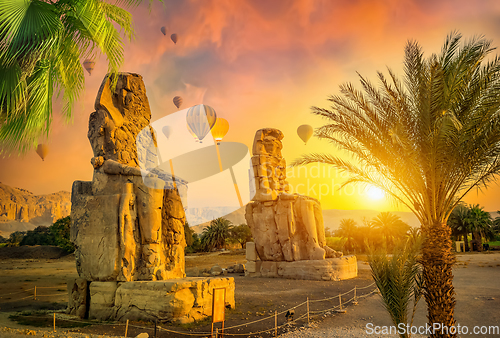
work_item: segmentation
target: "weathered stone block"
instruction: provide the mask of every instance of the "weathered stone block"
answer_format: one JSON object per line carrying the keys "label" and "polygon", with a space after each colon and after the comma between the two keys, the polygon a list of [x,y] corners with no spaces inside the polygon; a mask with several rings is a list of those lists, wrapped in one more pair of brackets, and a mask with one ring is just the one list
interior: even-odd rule
{"label": "weathered stone block", "polygon": [[115,294],[118,286],[118,282],[91,282],[90,285],[90,299],[89,318],[92,319],[96,318],[101,320],[105,320],[112,319],[114,316]]}
{"label": "weathered stone block", "polygon": [[234,308],[235,306],[234,293],[235,287],[233,278],[203,278],[191,277],[177,280],[130,282],[120,283],[115,295],[115,319],[120,321],[131,320],[159,320],[186,323],[201,319],[211,315],[213,288],[226,288],[226,304]]}
{"label": "weathered stone block", "polygon": [[262,277],[278,277],[278,267],[277,262],[267,261],[262,261],[260,269],[260,274],[261,272]]}
{"label": "weathered stone block", "polygon": [[80,278],[72,279],[67,281],[68,299],[68,307],[66,312],[71,315],[73,315],[83,319],[86,317],[87,305],[88,300],[87,297],[87,292],[88,284],[87,280]]}
{"label": "weathered stone block", "polygon": [[353,278],[357,276],[357,261],[355,256],[345,256],[340,258],[332,258],[321,260],[309,260],[289,262],[276,262],[277,266],[277,274],[279,277],[291,279],[318,280],[327,280],[338,281]]}
{"label": "weathered stone block", "polygon": [[262,261],[247,261],[246,266],[246,271],[248,271],[250,273],[255,273],[259,272],[260,274],[261,264],[262,266]]}
{"label": "weathered stone block", "polygon": [[249,261],[257,261],[258,259],[257,251],[256,250],[255,246],[255,242],[247,242],[246,245],[246,260]]}
{"label": "weathered stone block", "polygon": [[90,195],[72,194],[72,209],[71,218],[72,222],[71,235],[72,240],[76,247],[75,255],[77,263],[77,267],[80,277],[90,281],[94,280],[99,281],[103,281],[116,280],[120,271],[119,257],[118,216],[118,212],[110,212],[110,210],[116,210],[120,200],[120,195],[102,195],[94,196]]}

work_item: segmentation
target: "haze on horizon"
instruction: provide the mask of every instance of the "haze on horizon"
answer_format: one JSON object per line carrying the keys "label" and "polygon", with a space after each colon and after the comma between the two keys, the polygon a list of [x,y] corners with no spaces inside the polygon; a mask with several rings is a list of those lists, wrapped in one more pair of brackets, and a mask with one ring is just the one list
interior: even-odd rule
{"label": "haze on horizon", "polygon": [[[311,0],[279,1],[252,0],[240,1],[165,1],[165,6],[156,2],[150,12],[146,3],[132,11],[136,30],[136,40],[126,44],[124,64],[120,71],[137,73],[143,76],[152,113],[152,122],[178,110],[171,99],[178,94],[184,98],[183,108],[202,103],[212,106],[219,116],[229,120],[230,129],[223,141],[240,142],[251,148],[255,132],[268,126],[279,129],[284,133],[283,154],[288,163],[302,154],[313,152],[335,152],[328,144],[313,138],[305,146],[296,133],[298,125],[309,124],[316,128],[326,122],[310,113],[310,106],[328,107],[327,95],[337,94],[340,83],[351,82],[357,85],[357,72],[374,81],[377,71],[385,71],[386,65],[401,75],[404,46],[408,40],[416,40],[423,46],[425,55],[439,51],[446,35],[453,30],[459,30],[466,39],[479,34],[493,40],[493,46],[500,46],[500,3],[493,1],[450,1],[394,0],[377,3],[366,1],[315,1]],[[53,129],[47,141],[51,150],[43,163],[34,151],[25,156],[0,159],[0,182],[40,194],[71,190],[71,183],[76,180],[91,180],[93,171],[90,162],[92,151],[87,138],[88,118],[93,111],[94,100],[107,68],[106,59],[98,59],[92,76],[86,75],[86,89],[81,101],[76,107],[72,124],[65,124],[57,113],[58,102],[55,102]],[[385,198],[371,198],[359,187],[353,186],[340,191],[336,190],[345,177],[323,166],[310,165],[306,168],[288,169],[288,180],[295,192],[319,198],[324,209],[347,209],[406,210],[388,202]],[[492,185],[488,190],[481,192],[471,191],[465,200],[469,203],[478,203],[489,211],[499,210],[500,186]],[[172,33],[178,34],[179,39],[176,45],[169,38]],[[168,29],[165,37],[160,30],[163,25]]]}

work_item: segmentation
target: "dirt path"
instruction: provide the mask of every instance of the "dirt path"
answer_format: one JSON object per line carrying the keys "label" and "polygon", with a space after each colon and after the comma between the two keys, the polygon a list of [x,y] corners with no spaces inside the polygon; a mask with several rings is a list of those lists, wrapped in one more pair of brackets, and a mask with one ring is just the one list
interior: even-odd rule
{"label": "dirt path", "polygon": [[[283,327],[278,333],[291,332],[282,337],[362,337],[366,330],[366,324],[380,325],[391,325],[390,319],[380,302],[379,295],[374,295],[361,299],[358,306],[347,305],[347,314],[338,314],[327,310],[338,305],[338,297],[328,301],[316,302],[312,301],[336,296],[355,288],[372,284],[368,264],[359,261],[359,276],[355,279],[339,282],[307,281],[261,278],[249,278],[234,274],[228,275],[235,278],[236,288],[236,309],[229,310],[226,315],[226,327],[239,326],[225,332],[250,337],[271,337],[275,331],[253,335],[249,334],[274,327],[274,312],[278,311],[278,326],[287,323],[283,311],[300,304],[295,310],[295,319],[306,314],[305,302],[308,297],[311,301],[309,310],[317,316],[310,316],[316,323],[317,327],[305,329],[308,320],[304,317],[293,326]],[[77,275],[72,257],[55,260],[9,260],[0,262],[0,327],[9,327],[20,331],[0,331],[0,338],[16,338],[30,333],[22,331],[27,328],[7,319],[14,311],[35,310],[47,311],[49,318],[53,312],[64,309],[66,305],[65,280]],[[478,325],[500,325],[500,253],[458,255],[455,270],[455,284],[457,295],[456,317],[459,324],[472,327]],[[186,272],[208,268],[217,262],[223,267],[246,261],[243,252],[228,252],[186,257]],[[94,337],[90,335],[123,336],[124,328],[122,323],[108,323],[111,325],[98,325],[77,329],[73,329],[71,333],[49,333],[50,329],[41,329],[36,336],[57,337]],[[195,334],[210,331],[209,321],[183,327],[163,325],[167,330],[188,332]],[[55,286],[55,289],[38,289],[42,292],[55,292],[56,296],[45,298],[41,295],[36,302],[30,296],[35,284],[39,288],[43,286]],[[147,329],[131,327],[128,336],[133,337],[142,332],[148,332],[152,337],[153,328],[151,323],[132,323]],[[425,306],[423,300],[417,312],[415,325],[424,325],[426,321]],[[157,337],[164,338],[181,336],[175,333],[161,332]],[[29,297],[21,301],[15,300],[17,296]],[[15,295],[1,296],[12,292],[21,292]],[[29,327],[30,332],[40,329]],[[481,337],[493,337],[493,335],[481,335]],[[248,322],[259,321],[249,326]],[[358,296],[362,295],[364,291],[358,291]],[[83,335],[76,335],[78,330]]]}
{"label": "dirt path", "polygon": [[[456,301],[455,316],[457,323],[468,328],[469,332],[473,331],[474,327],[483,328],[500,326],[500,252],[493,253],[470,253],[457,255],[457,263],[454,269],[454,283],[456,294]],[[383,306],[379,295],[373,295],[361,301],[358,306],[349,308],[346,314],[327,316],[317,327],[283,335],[282,338],[288,338],[357,337],[399,337],[396,335],[386,335],[366,334],[369,329],[366,324],[373,324],[373,326],[392,326],[392,321]],[[414,326],[424,326],[427,322],[425,300],[420,301],[415,318]],[[460,334],[460,337],[499,337],[500,334],[469,334]],[[367,265],[361,264],[361,268],[366,270]]]}

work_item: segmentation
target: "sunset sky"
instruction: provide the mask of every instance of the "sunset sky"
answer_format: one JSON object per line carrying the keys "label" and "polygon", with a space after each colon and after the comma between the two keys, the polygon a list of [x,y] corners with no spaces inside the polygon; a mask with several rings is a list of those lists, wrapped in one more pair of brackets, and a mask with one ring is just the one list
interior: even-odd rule
{"label": "sunset sky", "polygon": [[[373,81],[378,70],[385,71],[388,66],[401,75],[404,46],[409,39],[416,40],[422,45],[426,55],[439,52],[446,35],[457,29],[467,38],[477,35],[484,35],[500,47],[500,1],[439,1],[423,0],[359,1],[355,0],[335,1],[202,0],[174,1],[165,0],[165,4],[155,3],[150,12],[146,2],[132,11],[136,30],[136,39],[125,45],[125,62],[120,70],[142,74],[152,112],[152,122],[178,110],[171,99],[178,94],[184,98],[183,108],[202,103],[212,106],[219,116],[229,120],[230,130],[223,141],[241,142],[251,147],[256,130],[267,127],[278,128],[284,133],[283,155],[288,162],[307,152],[336,152],[326,143],[313,138],[305,146],[295,132],[299,125],[309,124],[316,128],[327,122],[311,114],[310,106],[328,107],[327,96],[338,93],[340,83],[357,82],[356,71]],[[0,181],[5,184],[30,190],[36,194],[52,193],[61,190],[70,191],[74,180],[91,180],[93,169],[89,161],[93,155],[87,136],[88,121],[99,86],[107,70],[107,60],[102,57],[97,59],[93,75],[86,74],[86,90],[75,110],[73,121],[69,124],[63,123],[56,105],[52,132],[48,141],[50,152],[43,163],[34,151],[25,156],[0,159]],[[343,178],[327,168],[312,165],[305,169],[289,170],[289,182],[296,192],[321,199],[323,209],[352,209],[405,210],[382,199],[375,201],[355,186],[341,191],[336,190]],[[488,211],[500,210],[500,187],[494,185],[484,192],[472,191],[465,201],[480,204]],[[172,33],[178,34],[179,39],[176,45],[169,38]],[[167,37],[159,31],[162,26],[167,26]]]}

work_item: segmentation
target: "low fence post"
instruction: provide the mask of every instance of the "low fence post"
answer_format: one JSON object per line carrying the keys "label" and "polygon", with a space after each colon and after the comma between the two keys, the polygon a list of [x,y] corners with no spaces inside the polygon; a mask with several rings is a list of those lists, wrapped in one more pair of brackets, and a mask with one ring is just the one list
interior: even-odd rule
{"label": "low fence post", "polygon": [[277,337],[277,311],[275,311],[275,337]]}

